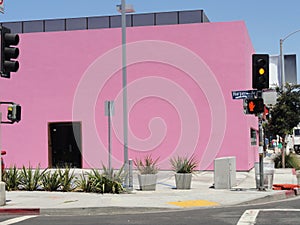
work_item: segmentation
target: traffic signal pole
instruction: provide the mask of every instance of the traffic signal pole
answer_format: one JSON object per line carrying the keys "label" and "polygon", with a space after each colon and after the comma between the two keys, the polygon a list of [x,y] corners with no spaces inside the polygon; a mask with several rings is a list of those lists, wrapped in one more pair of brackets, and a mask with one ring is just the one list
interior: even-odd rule
{"label": "traffic signal pole", "polygon": [[[4,206],[6,203],[6,194],[5,187],[6,183],[2,181],[2,176],[3,170],[2,172],[1,158],[0,160],[0,206]],[[2,143],[1,126],[0,127],[0,159],[2,155],[1,156]],[[2,120],[2,114],[0,111],[0,123]]]}
{"label": "traffic signal pole", "polygon": [[[252,88],[256,89],[258,90],[257,94],[257,98],[262,100],[262,90],[264,89],[268,89],[269,87],[269,55],[267,54],[253,54],[252,57]],[[257,112],[258,119],[259,141],[258,151],[259,155],[259,169],[260,177],[259,188],[258,186],[259,191],[263,191],[265,190],[264,185],[264,161],[263,163],[264,155],[264,144],[262,123],[263,119],[263,112]],[[264,112],[264,108],[263,106],[263,110]]]}
{"label": "traffic signal pole", "polygon": [[[264,144],[263,135],[262,118],[263,114],[261,113],[259,113],[258,115],[258,119],[259,141],[259,170],[260,178],[259,187],[259,191],[263,191],[265,190],[264,185],[264,160],[263,162],[264,154],[263,148]],[[262,96],[262,90],[258,91],[258,97],[261,98]]]}

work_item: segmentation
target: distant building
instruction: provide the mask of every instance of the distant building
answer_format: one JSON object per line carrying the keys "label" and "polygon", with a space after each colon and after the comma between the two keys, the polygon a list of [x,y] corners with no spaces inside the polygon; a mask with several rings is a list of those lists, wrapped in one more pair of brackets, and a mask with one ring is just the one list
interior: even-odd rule
{"label": "distant building", "polygon": [[[277,56],[270,56],[270,90],[264,91],[263,96],[265,104],[271,107],[276,104],[277,98],[277,94],[275,90],[276,87],[280,87],[282,84],[281,66],[280,63],[280,56],[276,55]],[[286,83],[295,84],[297,84],[297,68],[296,57],[295,53],[290,55],[284,55],[285,80]]]}
{"label": "distant building", "polygon": [[[285,82],[293,84],[297,84],[297,73],[296,54],[292,54],[290,55],[284,55],[284,59],[285,77]],[[281,67],[279,58],[281,57],[277,55],[275,56],[270,56],[270,88],[273,88],[277,86],[281,86],[282,82]]]}

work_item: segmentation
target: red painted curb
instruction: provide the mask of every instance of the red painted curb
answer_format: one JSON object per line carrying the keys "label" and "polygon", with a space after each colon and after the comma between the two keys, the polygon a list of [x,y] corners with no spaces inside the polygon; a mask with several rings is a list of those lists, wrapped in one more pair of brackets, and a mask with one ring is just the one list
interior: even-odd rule
{"label": "red painted curb", "polygon": [[16,209],[12,208],[13,209],[4,208],[0,208],[0,215],[3,214],[10,214],[27,215],[39,215],[40,213],[40,209],[38,208],[20,208]]}
{"label": "red painted curb", "polygon": [[285,195],[288,199],[290,197],[294,197],[296,194],[294,190],[287,190],[285,191]]}

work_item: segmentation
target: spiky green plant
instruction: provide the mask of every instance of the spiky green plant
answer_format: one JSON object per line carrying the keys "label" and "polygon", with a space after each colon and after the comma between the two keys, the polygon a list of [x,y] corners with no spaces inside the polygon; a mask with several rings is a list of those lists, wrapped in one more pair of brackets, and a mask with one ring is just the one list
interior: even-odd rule
{"label": "spiky green plant", "polygon": [[20,183],[20,172],[17,168],[15,164],[14,166],[9,168],[4,171],[3,176],[3,180],[6,184],[6,190],[11,191],[18,190],[18,186]]}
{"label": "spiky green plant", "polygon": [[91,191],[97,193],[104,193],[104,183],[102,174],[96,169],[91,169],[93,170],[89,173],[88,174],[88,178],[91,182]]}
{"label": "spiky green plant", "polygon": [[79,178],[75,180],[75,184],[76,186],[75,191],[90,192],[92,192],[92,180],[91,182],[90,177],[87,173],[83,173],[81,174],[80,174]]}
{"label": "spiky green plant", "polygon": [[75,189],[77,187],[72,184],[76,183],[74,182],[75,178],[74,170],[71,172],[69,167],[67,167],[63,170],[59,169],[58,172],[60,177],[61,185],[61,190],[65,192],[71,191]]}
{"label": "spiky green plant", "polygon": [[42,172],[39,164],[38,166],[35,170],[29,165],[30,166],[26,169],[24,165],[20,173],[20,183],[21,189],[23,189],[29,191],[33,191],[38,190],[39,187],[40,189],[42,175],[46,172],[47,169],[44,169]]}
{"label": "spiky green plant", "polygon": [[158,173],[159,167],[158,168],[157,163],[159,159],[160,158],[153,159],[151,155],[147,155],[144,159],[136,159],[135,158],[134,163],[137,169],[140,173],[141,174],[154,174]]}
{"label": "spiky green plant", "polygon": [[199,164],[195,157],[195,156],[188,157],[184,156],[186,157],[176,156],[178,157],[171,158],[170,161],[172,168],[176,173],[193,173],[198,165]]}
{"label": "spiky green plant", "polygon": [[41,182],[44,190],[49,191],[57,191],[58,189],[61,185],[61,181],[59,175],[59,174],[56,169],[54,172],[49,171],[43,174],[41,178]]}
{"label": "spiky green plant", "polygon": [[123,166],[117,171],[115,171],[112,167],[111,169],[107,168],[103,165],[103,178],[104,186],[103,193],[111,193],[116,194],[124,192],[125,190],[122,185],[123,182],[126,174],[124,172],[124,166]]}
{"label": "spiky green plant", "polygon": [[[289,155],[285,155],[285,168],[295,168],[296,170],[300,170],[300,161],[296,154],[290,153]],[[282,154],[278,154],[274,159],[275,168],[282,168]]]}

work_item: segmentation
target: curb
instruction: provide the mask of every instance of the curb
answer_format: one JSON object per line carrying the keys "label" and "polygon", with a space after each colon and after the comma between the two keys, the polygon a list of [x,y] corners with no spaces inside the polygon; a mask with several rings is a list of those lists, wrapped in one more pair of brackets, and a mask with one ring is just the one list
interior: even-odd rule
{"label": "curb", "polygon": [[0,215],[8,215],[12,214],[23,215],[40,215],[40,209],[38,208],[10,208],[12,209],[6,208],[1,208],[0,211]]}
{"label": "curb", "polygon": [[41,209],[40,211],[40,215],[48,216],[51,215],[69,216],[72,215],[80,215],[84,216],[89,215],[124,215],[144,213],[148,213],[167,212],[172,212],[180,210],[180,209],[165,208],[149,207],[119,207],[115,206],[117,207],[102,207],[70,208],[65,208]]}
{"label": "curb", "polygon": [[149,207],[83,207],[81,208],[34,208],[36,209],[28,208],[29,209],[23,208],[24,209],[18,208],[4,209],[0,209],[0,215],[41,215],[45,216],[56,215],[64,216],[79,215],[83,216],[90,215],[118,215],[127,214],[125,215],[132,214],[144,213],[167,212],[172,212],[180,210],[178,209],[165,208]]}
{"label": "curb", "polygon": [[[290,198],[295,197],[298,195],[296,191],[294,190],[281,190],[283,191],[278,191],[278,193],[271,194],[261,198],[259,198],[245,202],[239,205],[257,204],[265,203],[269,202],[282,200]],[[300,194],[300,191],[299,192]]]}

